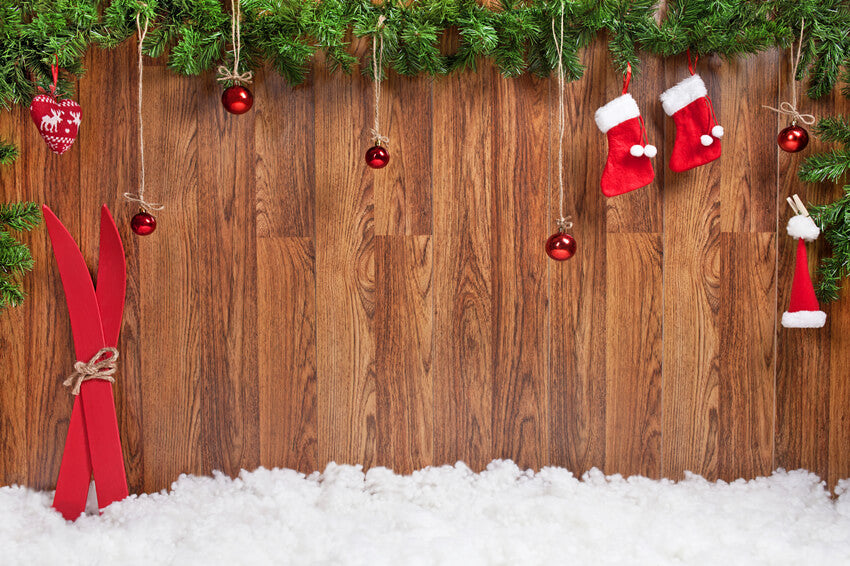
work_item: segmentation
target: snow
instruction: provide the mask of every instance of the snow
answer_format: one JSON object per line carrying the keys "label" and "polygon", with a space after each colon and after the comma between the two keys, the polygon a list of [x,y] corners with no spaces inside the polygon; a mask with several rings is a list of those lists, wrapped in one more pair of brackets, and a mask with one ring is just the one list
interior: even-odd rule
{"label": "snow", "polygon": [[258,469],[231,479],[219,473],[209,477],[181,476],[168,493],[133,496],[104,510],[101,515],[87,515],[68,523],[50,507],[52,494],[15,486],[0,488],[0,562],[5,565],[94,564],[148,565],[235,564],[467,565],[490,564],[583,564],[714,565],[850,564],[850,480],[841,481],[833,499],[817,476],[805,471],[775,471],[770,477],[729,483],[707,481],[693,474],[678,482],[637,477],[606,476],[594,469],[579,479],[563,468],[545,468],[539,472],[523,471],[510,461],[494,461],[479,475],[462,465],[427,468],[405,477],[379,467],[364,474],[360,467],[330,464],[324,472],[305,476],[291,470]]}

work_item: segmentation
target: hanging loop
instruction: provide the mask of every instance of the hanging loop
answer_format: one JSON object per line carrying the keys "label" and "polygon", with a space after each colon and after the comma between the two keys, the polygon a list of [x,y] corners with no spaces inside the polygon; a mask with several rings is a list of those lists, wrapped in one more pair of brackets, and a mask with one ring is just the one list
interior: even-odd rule
{"label": "hanging loop", "polygon": [[624,75],[623,83],[623,87],[622,94],[627,94],[630,82],[632,75],[632,68],[630,62],[627,62],[627,69]]}
{"label": "hanging loop", "polygon": [[52,80],[53,80],[51,87],[50,86],[51,95],[55,95],[55,92],[57,87],[59,70],[58,57],[58,51],[55,56],[55,61],[53,65],[51,65]]}
{"label": "hanging loop", "polygon": [[699,55],[693,56],[693,61],[692,58],[690,48],[687,48],[688,68],[691,75],[695,75],[695,71],[696,65],[699,59]]}

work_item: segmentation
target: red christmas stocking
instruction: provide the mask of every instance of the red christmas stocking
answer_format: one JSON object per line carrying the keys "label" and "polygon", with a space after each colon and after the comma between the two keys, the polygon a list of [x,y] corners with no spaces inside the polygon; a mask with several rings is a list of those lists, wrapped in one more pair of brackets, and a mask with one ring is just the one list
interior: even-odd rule
{"label": "red christmas stocking", "polygon": [[636,103],[630,94],[626,93],[612,100],[597,110],[595,116],[596,125],[607,136],[609,149],[608,156],[601,180],[601,190],[606,197],[616,196],[647,185],[654,179],[654,172],[650,159],[658,153],[656,147],[647,143],[643,121]]}
{"label": "red christmas stocking", "polygon": [[662,93],[660,97],[665,113],[673,117],[676,127],[675,141],[669,164],[671,171],[682,172],[703,165],[720,157],[721,153],[720,139],[723,135],[723,127],[717,124],[712,104],[701,76],[694,74]]}

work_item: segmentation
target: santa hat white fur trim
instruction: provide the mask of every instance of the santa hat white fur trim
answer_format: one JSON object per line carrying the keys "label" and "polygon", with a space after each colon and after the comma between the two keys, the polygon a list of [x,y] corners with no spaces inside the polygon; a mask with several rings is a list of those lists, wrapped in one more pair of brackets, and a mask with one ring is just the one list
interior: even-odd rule
{"label": "santa hat white fur trim", "polygon": [[802,238],[807,241],[814,241],[819,237],[820,231],[810,216],[800,215],[793,215],[788,221],[787,228],[788,235],[794,238]]}
{"label": "santa hat white fur trim", "polygon": [[790,328],[820,328],[825,325],[827,314],[823,311],[799,311],[793,312],[787,311],[783,313],[781,323],[783,327]]}
{"label": "santa hat white fur trim", "polygon": [[676,112],[696,100],[707,95],[707,90],[705,84],[699,75],[694,75],[683,80],[676,85],[661,93],[660,98],[665,112],[668,116],[672,116]]}
{"label": "santa hat white fur trim", "polygon": [[615,126],[630,119],[638,117],[640,114],[639,108],[630,93],[626,93],[612,100],[597,110],[595,114],[595,121],[600,130],[605,133]]}

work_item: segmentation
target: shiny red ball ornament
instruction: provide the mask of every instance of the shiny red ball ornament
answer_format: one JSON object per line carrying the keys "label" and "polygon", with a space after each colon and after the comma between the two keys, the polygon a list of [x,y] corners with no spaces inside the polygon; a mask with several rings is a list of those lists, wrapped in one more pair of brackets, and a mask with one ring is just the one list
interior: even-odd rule
{"label": "shiny red ball ornament", "polygon": [[554,260],[559,261],[563,261],[572,257],[576,251],[576,241],[571,235],[561,231],[559,231],[549,237],[546,243],[545,247],[547,255]]}
{"label": "shiny red ball ornament", "polygon": [[134,216],[131,221],[131,227],[134,233],[140,236],[145,236],[153,233],[156,228],[157,223],[155,217],[147,212],[141,211]]}
{"label": "shiny red ball ornament", "polygon": [[804,127],[793,124],[780,131],[777,138],[777,142],[780,148],[787,152],[798,152],[804,149],[808,145],[809,139],[809,135]]}
{"label": "shiny red ball ornament", "polygon": [[250,110],[253,104],[253,96],[250,90],[240,85],[235,85],[226,89],[222,94],[222,103],[225,109],[230,113],[240,115]]}
{"label": "shiny red ball ornament", "polygon": [[365,157],[366,162],[370,168],[379,169],[384,167],[389,163],[390,156],[387,150],[383,147],[379,145],[375,145],[367,150]]}

